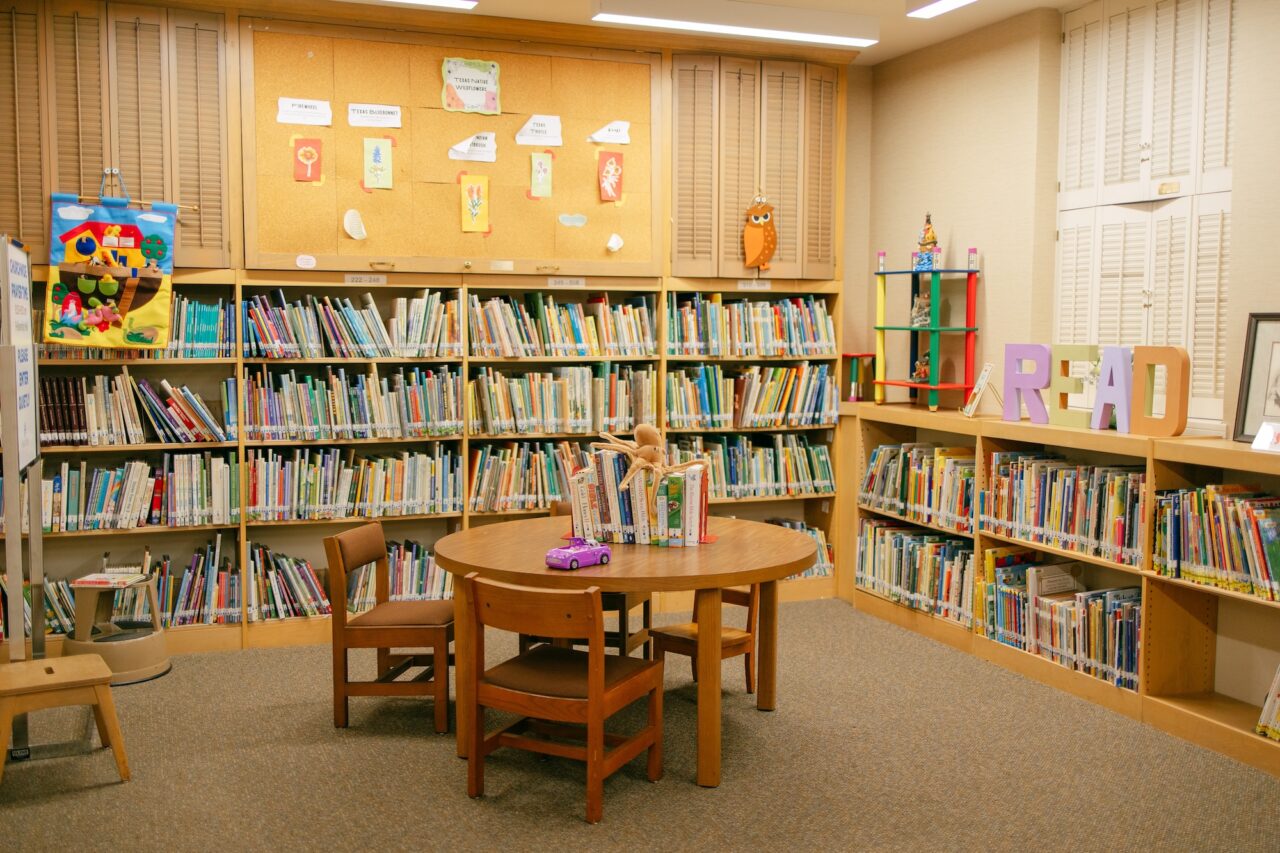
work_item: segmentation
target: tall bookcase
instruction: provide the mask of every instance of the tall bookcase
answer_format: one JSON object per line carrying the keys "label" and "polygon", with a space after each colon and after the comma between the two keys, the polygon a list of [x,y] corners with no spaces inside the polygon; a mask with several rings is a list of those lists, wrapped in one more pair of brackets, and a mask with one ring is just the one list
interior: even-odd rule
{"label": "tall bookcase", "polygon": [[[1228,440],[1192,437],[1163,439],[979,417],[971,418],[904,405],[847,404],[842,411],[841,442],[857,446],[841,473],[840,492],[854,495],[855,511],[837,546],[837,590],[863,611],[1204,746],[1280,775],[1280,743],[1254,734],[1262,702],[1280,659],[1280,601],[1159,574],[1153,566],[1154,505],[1157,491],[1228,482],[1251,482],[1274,494],[1280,486],[1280,458]],[[984,551],[1013,545],[1044,555],[1083,563],[1093,586],[1141,586],[1142,592],[1141,632],[1137,690],[1130,690],[1054,662],[1046,657],[986,638],[976,623],[972,628],[856,584],[858,529],[863,517],[893,519],[972,542],[979,571]],[[910,520],[856,498],[873,451],[881,445],[920,441],[949,446],[973,446],[977,455],[975,495],[988,485],[991,452],[1044,449],[1085,464],[1136,465],[1145,471],[1141,558],[1133,565],[998,533],[974,519],[970,533]]]}
{"label": "tall bookcase", "polygon": [[[339,446],[367,453],[422,447],[424,443],[446,442],[457,448],[467,477],[471,451],[482,444],[515,441],[564,440],[587,443],[596,435],[553,433],[492,435],[473,432],[468,422],[457,435],[426,438],[382,438],[308,441],[246,439],[243,393],[246,370],[322,372],[330,365],[358,371],[366,366],[449,366],[460,370],[465,384],[482,366],[519,371],[611,361],[653,366],[657,371],[659,425],[666,426],[666,371],[704,363],[727,365],[826,363],[838,383],[841,283],[816,281],[641,278],[570,278],[510,275],[403,274],[351,275],[305,271],[262,272],[225,270],[185,271],[174,275],[175,292],[207,301],[227,297],[239,305],[245,297],[281,289],[290,300],[306,294],[357,297],[372,292],[385,319],[388,299],[426,289],[458,294],[462,313],[463,356],[456,358],[245,358],[242,319],[237,311],[235,355],[229,358],[177,359],[42,360],[42,375],[78,375],[117,371],[125,363],[133,374],[189,384],[207,400],[216,400],[218,384],[230,376],[240,377],[239,435],[235,442],[94,447],[45,447],[46,468],[65,459],[111,462],[136,458],[155,462],[162,453],[215,451],[235,453],[241,462],[240,519],[234,524],[45,534],[46,576],[52,579],[72,577],[95,569],[105,549],[121,560],[141,553],[143,545],[181,560],[216,533],[222,533],[224,553],[237,555],[239,577],[246,580],[249,543],[264,544],[276,552],[309,559],[324,578],[323,537],[364,521],[360,518],[303,521],[255,521],[248,519],[245,462],[251,449]],[[497,358],[470,355],[465,314],[469,295],[525,294],[534,290],[556,295],[557,302],[582,302],[591,294],[608,293],[612,299],[644,293],[656,298],[655,354],[641,357],[541,357]],[[831,355],[715,359],[667,354],[666,305],[678,293],[721,293],[725,298],[770,299],[810,295],[824,300],[835,325],[835,349]],[[327,642],[330,629],[328,616],[249,622],[243,613],[240,624],[179,626],[168,629],[170,650],[175,653]],[[711,499],[711,513],[758,519],[784,517],[818,527],[832,541],[837,498],[834,492],[791,496]],[[436,539],[452,531],[549,512],[546,508],[485,512],[467,508],[470,481],[464,483],[461,512],[379,517],[391,539],[413,538],[430,548]],[[670,431],[760,435],[803,432],[812,442],[830,444],[833,463],[839,458],[836,424],[830,426]],[[834,595],[834,576],[788,580],[781,593],[785,601]],[[668,592],[657,596],[659,610],[689,609],[692,596]],[[47,638],[51,655],[60,652],[60,637]]]}

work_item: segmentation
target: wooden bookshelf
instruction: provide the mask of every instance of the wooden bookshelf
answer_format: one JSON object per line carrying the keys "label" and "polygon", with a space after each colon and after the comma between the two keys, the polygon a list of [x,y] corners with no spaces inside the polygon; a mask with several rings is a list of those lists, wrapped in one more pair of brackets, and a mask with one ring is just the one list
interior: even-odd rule
{"label": "wooden bookshelf", "polygon": [[[857,527],[863,513],[962,538],[967,535],[939,525],[917,522],[858,500],[837,547],[836,590],[859,610],[980,657],[1005,668],[1280,776],[1280,743],[1254,733],[1270,677],[1280,659],[1280,603],[1261,596],[1159,574],[1152,566],[1155,491],[1259,477],[1280,477],[1280,455],[1253,451],[1246,444],[1213,438],[1187,437],[1164,439],[1009,421],[990,416],[972,417],[906,405],[842,404],[839,433],[844,442],[858,441],[853,464],[841,470],[840,493],[858,495],[871,450],[880,444],[925,440],[976,446],[978,491],[988,482],[985,460],[991,451],[1026,448],[1066,449],[1069,459],[1146,466],[1143,558],[1137,566],[977,528],[972,535],[977,553],[1006,544],[1104,569],[1121,584],[1143,587],[1142,633],[1137,690],[1129,690],[1059,664],[1043,656],[988,639],[977,624],[972,629],[856,585]],[[1223,657],[1220,641],[1235,654],[1243,654],[1242,637],[1260,642],[1248,665]],[[1240,685],[1240,673],[1266,672],[1266,683]],[[1241,698],[1242,689],[1256,698]]]}

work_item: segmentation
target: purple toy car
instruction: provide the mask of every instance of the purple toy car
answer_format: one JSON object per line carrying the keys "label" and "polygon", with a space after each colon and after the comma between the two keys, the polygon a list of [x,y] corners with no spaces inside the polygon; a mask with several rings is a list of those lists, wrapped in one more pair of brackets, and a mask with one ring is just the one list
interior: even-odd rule
{"label": "purple toy car", "polygon": [[549,550],[546,555],[546,565],[551,568],[566,569],[577,569],[584,566],[608,563],[611,557],[610,546],[601,544],[592,539],[572,537],[569,544]]}

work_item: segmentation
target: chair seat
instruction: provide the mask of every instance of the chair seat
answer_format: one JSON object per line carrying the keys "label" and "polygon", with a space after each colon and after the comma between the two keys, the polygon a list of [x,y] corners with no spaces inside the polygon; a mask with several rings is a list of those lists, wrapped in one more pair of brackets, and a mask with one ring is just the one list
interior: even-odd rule
{"label": "chair seat", "polygon": [[[680,624],[664,626],[650,630],[650,636],[654,638],[662,637],[696,643],[698,624],[693,622]],[[730,627],[721,627],[721,639],[722,647],[748,641],[752,638],[751,634],[743,630]]]}
{"label": "chair seat", "polygon": [[57,690],[108,683],[112,673],[102,657],[96,654],[85,654],[51,659],[29,660],[0,665],[0,696],[14,696],[52,690]]}
{"label": "chair seat", "polygon": [[[512,690],[561,698],[587,699],[588,653],[571,649],[540,645],[486,671],[483,681],[492,685]],[[605,688],[625,681],[642,671],[660,665],[658,662],[624,656],[606,656],[604,658],[605,674]]]}
{"label": "chair seat", "polygon": [[454,603],[448,600],[384,602],[376,605],[370,610],[351,618],[347,622],[348,627],[367,628],[437,626],[446,626],[454,622]]}

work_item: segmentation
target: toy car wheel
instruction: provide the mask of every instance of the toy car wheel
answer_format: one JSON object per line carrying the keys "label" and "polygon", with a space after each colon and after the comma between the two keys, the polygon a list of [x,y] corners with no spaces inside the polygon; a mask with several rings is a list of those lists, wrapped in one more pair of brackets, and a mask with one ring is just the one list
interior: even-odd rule
{"label": "toy car wheel", "polygon": [[576,559],[572,559],[569,564],[569,569],[575,569],[579,568],[579,561]]}
{"label": "toy car wheel", "polygon": [[606,554],[601,556],[600,561],[601,564],[607,564],[611,558]]}

